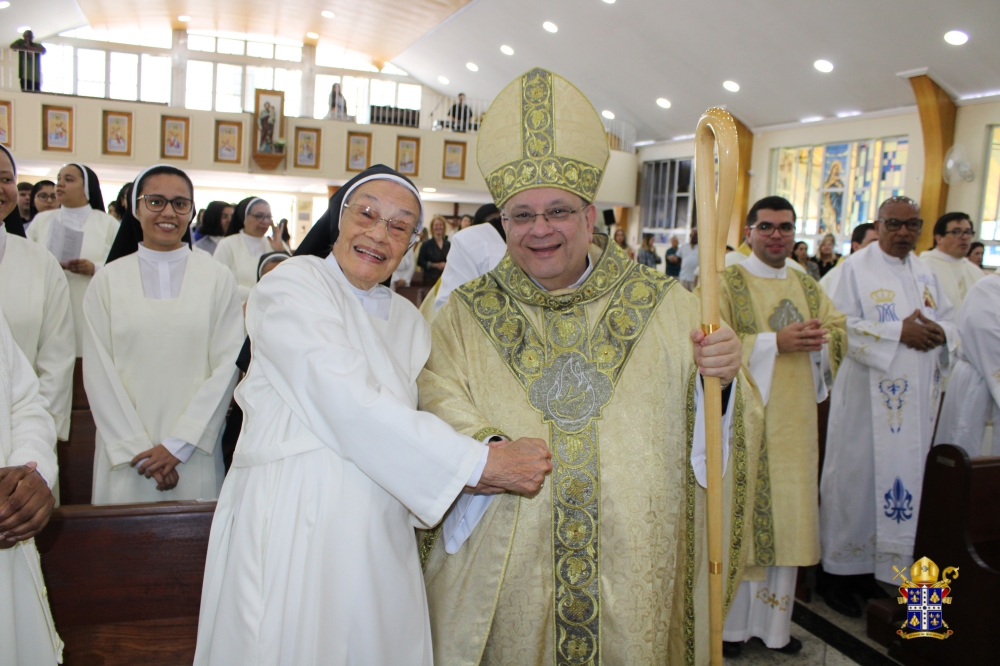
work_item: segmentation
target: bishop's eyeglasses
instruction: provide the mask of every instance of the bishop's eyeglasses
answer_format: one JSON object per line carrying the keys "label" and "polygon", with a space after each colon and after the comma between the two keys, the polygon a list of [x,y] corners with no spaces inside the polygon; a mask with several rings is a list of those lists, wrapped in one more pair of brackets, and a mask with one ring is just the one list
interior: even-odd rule
{"label": "bishop's eyeglasses", "polygon": [[504,219],[510,221],[519,226],[531,224],[540,216],[544,218],[548,222],[561,222],[566,220],[572,215],[580,211],[582,208],[572,209],[557,207],[546,211],[537,213],[527,210],[519,211],[510,216],[503,214]]}
{"label": "bishop's eyeglasses", "polygon": [[138,198],[144,200],[146,207],[153,212],[162,212],[168,204],[172,207],[175,213],[179,215],[186,215],[191,212],[193,205],[193,200],[188,198],[181,197],[177,197],[173,199],[168,199],[161,195],[151,194],[149,195],[142,195]]}
{"label": "bishop's eyeglasses", "polygon": [[409,242],[416,231],[413,223],[401,220],[382,218],[376,210],[361,204],[345,204],[344,208],[352,211],[355,215],[356,221],[362,228],[370,229],[381,223],[385,225],[387,235],[394,240],[401,242]]}

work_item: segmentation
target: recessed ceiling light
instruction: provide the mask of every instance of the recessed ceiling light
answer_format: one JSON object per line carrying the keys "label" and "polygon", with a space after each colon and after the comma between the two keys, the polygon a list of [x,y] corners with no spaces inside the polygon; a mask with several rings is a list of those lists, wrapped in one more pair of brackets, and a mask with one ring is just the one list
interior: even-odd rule
{"label": "recessed ceiling light", "polygon": [[736,92],[740,90],[739,84],[733,81],[728,80],[723,83],[723,87],[728,90],[732,92]]}
{"label": "recessed ceiling light", "polygon": [[314,39],[314,40],[319,38],[318,34],[314,32],[306,32],[306,37],[310,39]]}
{"label": "recessed ceiling light", "polygon": [[809,123],[816,122],[824,119],[823,118],[822,116],[809,116],[811,117],[802,118],[800,122],[805,123]]}
{"label": "recessed ceiling light", "polygon": [[1,2],[0,3],[0,9],[4,9],[9,7],[11,3],[5,0]]}
{"label": "recessed ceiling light", "polygon": [[613,4],[617,1],[615,0],[602,0],[606,3],[609,4]]}
{"label": "recessed ceiling light", "polygon": [[443,76],[438,76],[438,81],[443,85],[447,85],[450,83],[449,79]]}
{"label": "recessed ceiling light", "polygon": [[861,111],[851,110],[853,111],[843,111],[836,114],[838,118],[843,118],[861,115]]}
{"label": "recessed ceiling light", "polygon": [[612,120],[615,118],[615,114],[609,110],[603,110],[602,112],[602,116],[607,119]]}
{"label": "recessed ceiling light", "polygon": [[179,22],[189,22],[191,21],[191,17],[186,15],[181,15],[177,17]]}
{"label": "recessed ceiling light", "polygon": [[475,63],[469,62],[466,65],[467,69],[468,69],[473,72],[477,72],[479,70],[478,66]]}
{"label": "recessed ceiling light", "polygon": [[821,72],[826,73],[833,71],[834,67],[832,63],[826,60],[821,59],[814,62],[815,69]]}
{"label": "recessed ceiling light", "polygon": [[506,45],[502,45],[500,48],[501,52],[505,54],[506,55],[510,56],[514,54],[514,51],[510,46]]}
{"label": "recessed ceiling light", "polygon": [[333,19],[335,16],[334,12],[327,10],[325,10],[321,12],[321,16],[328,19]]}
{"label": "recessed ceiling light", "polygon": [[436,188],[430,187],[426,187],[422,188],[422,191],[426,193],[434,193],[437,191]]}
{"label": "recessed ceiling light", "polygon": [[668,99],[660,97],[656,101],[657,105],[661,107],[666,109],[671,107],[671,103]]}
{"label": "recessed ceiling light", "polygon": [[965,32],[954,30],[946,33],[944,36],[946,42],[953,45],[962,45],[966,43],[969,38]]}
{"label": "recessed ceiling light", "polygon": [[558,32],[558,27],[553,23],[547,21],[543,23],[543,28],[550,33],[554,33]]}

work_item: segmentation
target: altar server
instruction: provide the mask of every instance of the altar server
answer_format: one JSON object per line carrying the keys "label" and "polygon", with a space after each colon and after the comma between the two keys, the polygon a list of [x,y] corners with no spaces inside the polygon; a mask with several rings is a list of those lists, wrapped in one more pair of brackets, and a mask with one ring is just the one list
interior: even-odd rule
{"label": "altar server", "polygon": [[[250,197],[240,202],[236,207],[224,238],[218,244],[213,255],[215,259],[229,268],[236,279],[241,300],[246,303],[250,291],[257,282],[257,269],[260,256],[271,251],[290,251],[281,238],[282,227],[274,225],[269,203],[261,198]],[[264,235],[272,228],[272,235],[269,239]]]}
{"label": "altar server", "polygon": [[90,168],[78,163],[66,164],[59,172],[55,195],[61,207],[55,210],[39,213],[26,232],[28,238],[46,247],[54,254],[64,270],[69,286],[76,340],[76,356],[82,356],[82,343],[84,328],[82,306],[84,295],[95,273],[103,266],[119,228],[119,221],[106,213],[97,175]]}
{"label": "altar server", "polygon": [[135,252],[109,263],[95,278],[85,298],[84,381],[97,427],[92,503],[101,504],[216,498],[224,476],[221,448],[217,444],[237,376],[235,362],[243,337],[241,306],[232,274],[205,254],[193,251],[181,241],[194,211],[193,188],[187,175],[173,167],[161,165],[145,170],[134,183],[131,205],[142,228],[142,243],[136,245]]}
{"label": "altar server", "polygon": [[[38,381],[29,363],[15,342],[0,311],[0,663],[35,666],[61,664],[63,645],[53,625],[34,537],[47,523],[55,503],[50,487],[58,475],[53,421],[46,411],[46,400],[40,395]],[[17,206],[16,176],[14,162],[8,151],[0,145],[0,219],[7,217]]]}
{"label": "altar server", "polygon": [[938,278],[939,284],[953,306],[957,309],[962,305],[970,289],[986,274],[966,259],[976,231],[967,213],[951,212],[940,217],[935,224],[934,231],[935,247],[920,254],[920,258],[925,261]]}
{"label": "altar server", "polygon": [[960,333],[962,343],[957,352],[957,360],[949,378],[949,387],[945,396],[937,428],[936,443],[947,443],[963,447],[971,457],[1000,455],[1000,275],[994,274],[985,277],[970,289],[956,317],[956,325]]}

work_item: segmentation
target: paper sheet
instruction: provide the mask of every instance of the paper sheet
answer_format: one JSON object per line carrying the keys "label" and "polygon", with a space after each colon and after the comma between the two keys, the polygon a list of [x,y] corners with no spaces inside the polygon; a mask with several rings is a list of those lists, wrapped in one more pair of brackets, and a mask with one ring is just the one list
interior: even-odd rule
{"label": "paper sheet", "polygon": [[80,258],[84,233],[69,228],[62,224],[53,224],[50,230],[47,247],[57,259],[61,265]]}

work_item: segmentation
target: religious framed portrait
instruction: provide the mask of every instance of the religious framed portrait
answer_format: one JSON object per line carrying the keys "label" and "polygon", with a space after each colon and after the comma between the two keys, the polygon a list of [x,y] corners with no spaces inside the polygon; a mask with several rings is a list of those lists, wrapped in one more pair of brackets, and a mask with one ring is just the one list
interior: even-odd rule
{"label": "religious framed portrait", "polygon": [[285,144],[284,135],[284,91],[255,89],[255,110],[254,114],[255,126],[255,132],[254,153],[283,153]]}
{"label": "religious framed portrait", "polygon": [[160,157],[166,159],[180,159],[185,160],[189,159],[190,118],[186,117],[166,116],[161,116],[161,146]]}
{"label": "religious framed portrait", "polygon": [[221,163],[238,164],[242,163],[242,137],[243,123],[236,121],[215,120],[215,145],[214,162]]}
{"label": "religious framed portrait", "polygon": [[371,164],[372,133],[352,132],[348,132],[348,140],[347,161],[346,170],[350,172],[360,172],[366,170]]}
{"label": "religious framed portrait", "polygon": [[0,100],[0,144],[10,148],[12,144],[12,104],[10,101]]}
{"label": "religious framed portrait", "polygon": [[419,177],[420,150],[420,137],[412,137],[398,136],[396,144],[396,170],[400,173],[410,177]]}
{"label": "religious framed portrait", "polygon": [[42,105],[43,123],[43,150],[69,152],[73,152],[73,123],[74,109],[70,107]]}
{"label": "religious framed portrait", "polygon": [[320,161],[319,154],[321,143],[321,130],[317,128],[310,128],[296,127],[294,133],[294,151],[293,166],[296,168],[307,168],[316,169],[320,168]]}
{"label": "religious framed portrait", "polygon": [[466,152],[466,142],[445,140],[444,145],[444,152],[443,179],[460,180],[465,180]]}
{"label": "religious framed portrait", "polygon": [[129,112],[104,110],[102,126],[103,130],[102,141],[102,154],[106,155],[132,157],[132,130],[133,114]]}

